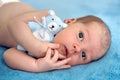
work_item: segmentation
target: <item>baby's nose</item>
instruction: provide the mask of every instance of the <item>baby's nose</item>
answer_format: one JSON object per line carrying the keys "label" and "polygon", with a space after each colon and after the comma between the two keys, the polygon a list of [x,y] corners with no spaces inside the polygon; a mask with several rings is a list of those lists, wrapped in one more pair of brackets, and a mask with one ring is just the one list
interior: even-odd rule
{"label": "baby's nose", "polygon": [[77,53],[81,51],[81,46],[79,44],[75,43],[74,42],[73,47],[74,53]]}

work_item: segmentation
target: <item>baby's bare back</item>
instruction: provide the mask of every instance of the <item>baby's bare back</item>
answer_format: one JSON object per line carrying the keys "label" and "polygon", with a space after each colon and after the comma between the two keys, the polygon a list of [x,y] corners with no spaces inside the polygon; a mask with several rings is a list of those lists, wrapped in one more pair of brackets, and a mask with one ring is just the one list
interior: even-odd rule
{"label": "baby's bare back", "polygon": [[1,7],[0,8],[0,45],[6,46],[9,47],[14,47],[18,44],[17,43],[12,37],[8,31],[7,26],[9,22],[10,21],[15,17],[21,14],[25,14],[23,13],[27,12],[36,10],[31,7],[23,3],[17,2],[13,3],[10,3],[6,4]]}

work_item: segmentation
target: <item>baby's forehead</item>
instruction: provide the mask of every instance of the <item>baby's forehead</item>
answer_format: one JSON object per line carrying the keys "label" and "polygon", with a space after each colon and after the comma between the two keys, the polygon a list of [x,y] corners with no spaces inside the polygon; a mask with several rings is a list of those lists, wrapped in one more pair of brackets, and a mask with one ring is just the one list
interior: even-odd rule
{"label": "baby's forehead", "polygon": [[92,60],[96,60],[100,58],[103,54],[100,52],[98,51],[100,50],[96,51],[96,53],[94,53]]}
{"label": "baby's forehead", "polygon": [[88,36],[92,39],[90,39],[91,41],[91,45],[93,45],[93,49],[92,47],[93,51],[92,52],[94,53],[91,53],[92,60],[94,60],[98,59],[105,54],[103,53],[102,49],[103,49],[101,45],[103,45],[101,43],[101,39],[103,36],[102,32],[103,33],[102,29],[103,31],[103,27],[101,27],[101,25],[97,23],[93,22],[89,23],[91,24],[86,25],[86,26],[89,30],[88,29],[89,33],[95,33]]}
{"label": "baby's forehead", "polygon": [[86,25],[90,27],[91,26],[96,27],[100,26],[100,23],[96,22],[91,22],[87,23],[82,23],[85,25]]}
{"label": "baby's forehead", "polygon": [[102,36],[105,31],[104,29],[104,25],[97,22],[91,22],[87,24],[84,24],[86,28],[92,31],[94,30],[99,31],[95,33],[97,34],[99,34],[97,35]]}
{"label": "baby's forehead", "polygon": [[[94,49],[95,53],[90,55],[94,56],[93,57],[93,61],[94,60],[98,59],[105,55],[106,51],[106,46],[109,45],[110,42],[108,37],[110,36],[110,33],[105,24],[97,22],[92,22],[88,23],[86,24],[87,23],[82,23],[87,26],[85,26],[89,31],[93,32],[91,31],[96,31],[95,34],[91,35],[88,36],[96,36],[96,40],[97,38],[99,40],[98,44],[100,44],[99,47],[98,51],[97,49]],[[94,39],[93,40],[94,42]],[[105,46],[105,47],[104,48],[104,46]]]}

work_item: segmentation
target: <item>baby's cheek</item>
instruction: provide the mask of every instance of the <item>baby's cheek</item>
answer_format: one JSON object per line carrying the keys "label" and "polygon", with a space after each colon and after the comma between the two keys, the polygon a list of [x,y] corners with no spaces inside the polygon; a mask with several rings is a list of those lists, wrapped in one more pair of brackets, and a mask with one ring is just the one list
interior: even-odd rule
{"label": "baby's cheek", "polygon": [[78,55],[72,55],[71,58],[71,62],[70,60],[68,64],[73,65],[78,65],[90,63],[92,60],[90,59],[84,60]]}
{"label": "baby's cheek", "polygon": [[71,57],[71,62],[70,60],[68,64],[72,65],[76,65],[80,64],[79,59],[77,56],[73,55]]}

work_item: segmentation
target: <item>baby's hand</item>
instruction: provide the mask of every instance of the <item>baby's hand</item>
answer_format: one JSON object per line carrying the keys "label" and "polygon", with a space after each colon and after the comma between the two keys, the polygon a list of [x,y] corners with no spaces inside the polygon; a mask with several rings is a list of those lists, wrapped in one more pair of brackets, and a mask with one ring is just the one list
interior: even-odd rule
{"label": "baby's hand", "polygon": [[[59,51],[55,50],[54,51],[50,48],[49,47],[45,57],[41,59],[37,60],[40,61],[38,63],[38,67],[40,67],[42,71],[47,71],[51,70],[58,69],[70,68],[72,66],[67,64],[71,59],[71,58],[62,59],[64,58],[66,57],[64,57],[57,52]],[[54,52],[54,54],[52,57],[52,52]],[[58,60],[61,59],[63,60]]]}
{"label": "baby's hand", "polygon": [[40,48],[39,48],[41,52],[43,55],[44,56],[46,55],[43,53],[46,53],[48,48],[55,49],[59,48],[59,44],[54,43],[46,42],[43,41]]}

